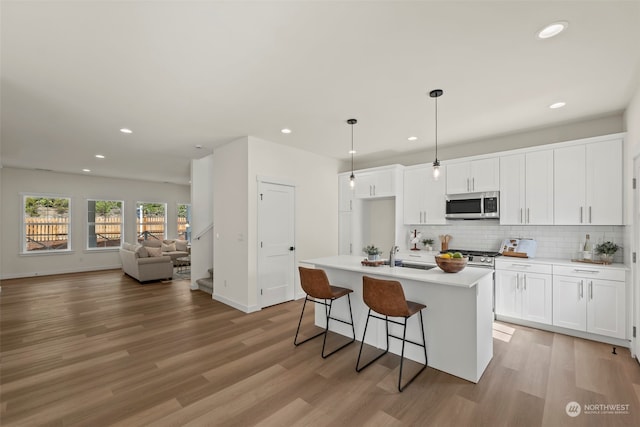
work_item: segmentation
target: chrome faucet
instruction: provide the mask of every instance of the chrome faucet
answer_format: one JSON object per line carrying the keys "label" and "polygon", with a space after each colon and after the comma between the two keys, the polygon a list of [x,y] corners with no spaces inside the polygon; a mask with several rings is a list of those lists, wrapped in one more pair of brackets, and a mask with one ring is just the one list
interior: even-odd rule
{"label": "chrome faucet", "polygon": [[398,246],[393,246],[391,250],[390,251],[389,262],[389,266],[391,267],[395,267],[395,263],[396,253],[397,253],[399,249]]}

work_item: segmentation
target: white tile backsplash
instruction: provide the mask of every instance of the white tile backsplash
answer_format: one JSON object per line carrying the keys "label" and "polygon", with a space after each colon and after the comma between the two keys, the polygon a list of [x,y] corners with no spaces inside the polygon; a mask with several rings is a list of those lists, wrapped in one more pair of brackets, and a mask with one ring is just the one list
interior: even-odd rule
{"label": "white tile backsplash", "polygon": [[[409,248],[409,233],[415,229],[422,234],[423,238],[431,238],[435,240],[434,249],[440,250],[439,235],[448,234],[452,236],[449,247],[464,249],[497,251],[504,239],[511,238],[531,238],[537,241],[537,252],[536,257],[543,258],[572,259],[576,257],[576,253],[584,242],[586,234],[589,234],[593,246],[601,242],[609,240],[623,246],[629,242],[625,237],[625,227],[620,226],[501,226],[497,221],[489,220],[478,220],[476,221],[452,221],[447,225],[405,227],[406,245],[405,249]],[[613,261],[622,263],[625,251],[621,250],[616,255]]]}

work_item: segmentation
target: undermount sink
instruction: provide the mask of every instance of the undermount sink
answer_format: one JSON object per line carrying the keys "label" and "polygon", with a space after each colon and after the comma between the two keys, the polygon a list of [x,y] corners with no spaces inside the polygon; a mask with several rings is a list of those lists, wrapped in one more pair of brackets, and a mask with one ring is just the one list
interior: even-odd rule
{"label": "undermount sink", "polygon": [[408,268],[419,269],[424,270],[428,270],[432,269],[436,267],[435,265],[419,264],[407,263],[403,263],[402,262],[401,267]]}

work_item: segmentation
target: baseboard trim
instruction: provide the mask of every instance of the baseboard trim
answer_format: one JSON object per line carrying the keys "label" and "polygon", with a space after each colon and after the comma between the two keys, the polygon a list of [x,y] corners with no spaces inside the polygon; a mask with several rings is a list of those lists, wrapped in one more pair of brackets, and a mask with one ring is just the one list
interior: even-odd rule
{"label": "baseboard trim", "polygon": [[215,293],[212,294],[212,299],[216,300],[229,306],[245,313],[250,313],[260,311],[260,308],[256,306],[250,306],[244,305]]}

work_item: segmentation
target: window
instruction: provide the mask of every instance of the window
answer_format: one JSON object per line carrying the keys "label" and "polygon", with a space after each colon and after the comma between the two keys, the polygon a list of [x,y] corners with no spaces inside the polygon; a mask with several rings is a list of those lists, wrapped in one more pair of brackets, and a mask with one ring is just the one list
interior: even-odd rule
{"label": "window", "polygon": [[70,198],[50,195],[23,195],[23,225],[22,230],[24,234],[22,253],[42,253],[58,251],[70,251]]}
{"label": "window", "polygon": [[151,238],[162,240],[166,238],[166,203],[162,204],[156,203],[137,202],[136,211],[136,218],[137,240],[142,241]]}
{"label": "window", "polygon": [[123,202],[111,200],[90,200],[87,201],[87,225],[88,229],[87,238],[87,249],[117,248],[121,245],[122,237]]}
{"label": "window", "polygon": [[186,240],[191,242],[191,230],[190,226],[191,222],[191,204],[177,204],[177,224],[178,238]]}

